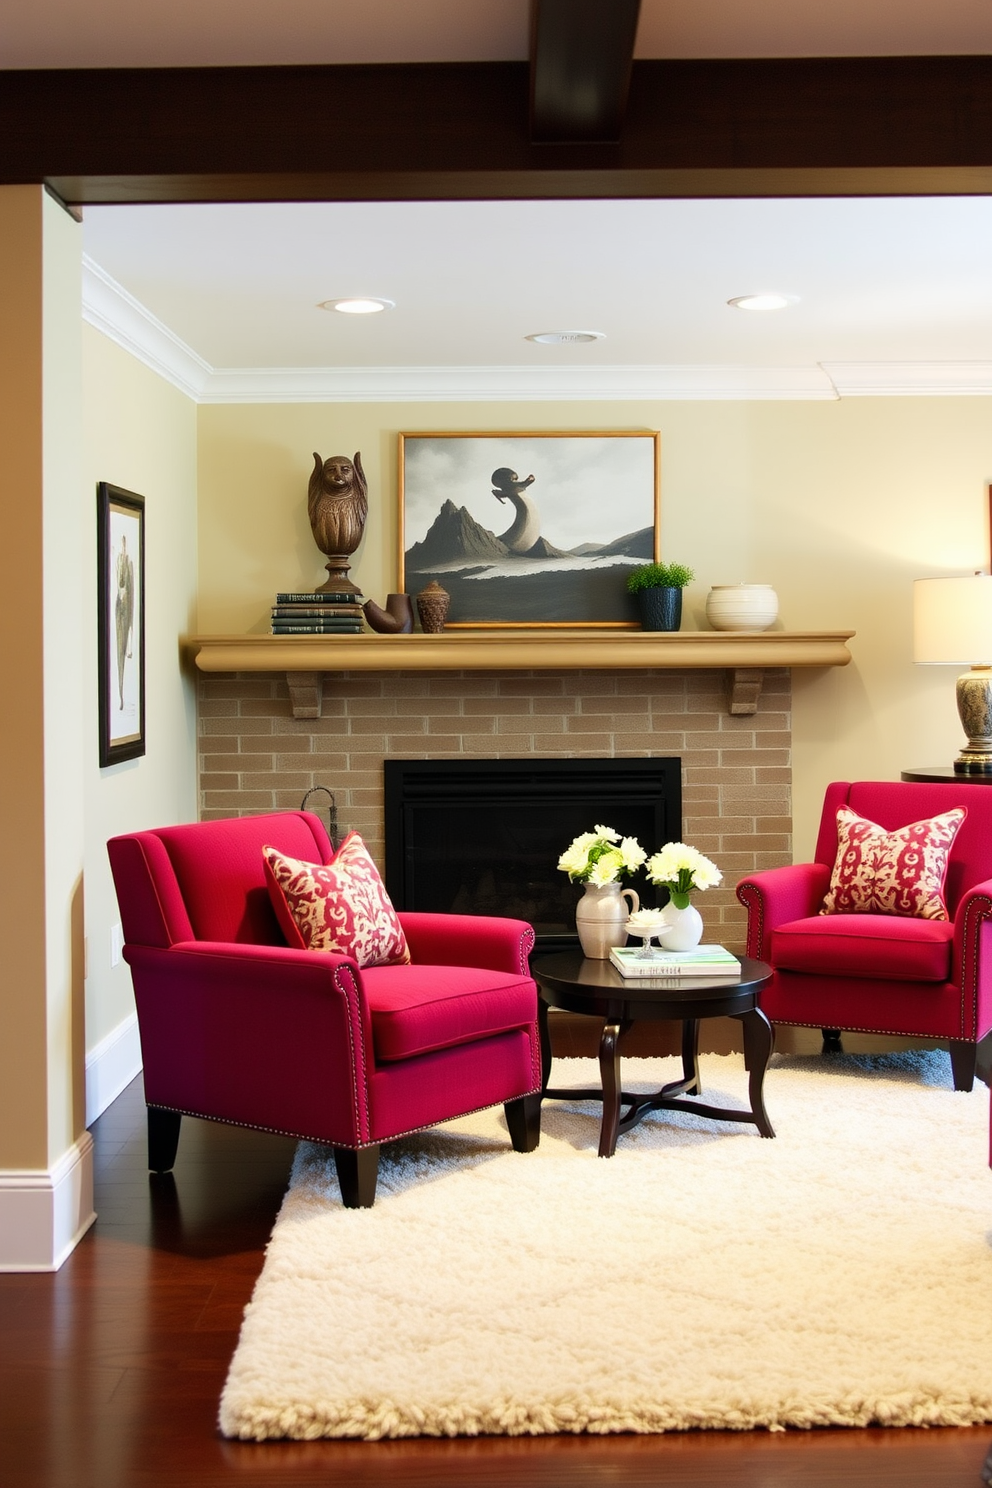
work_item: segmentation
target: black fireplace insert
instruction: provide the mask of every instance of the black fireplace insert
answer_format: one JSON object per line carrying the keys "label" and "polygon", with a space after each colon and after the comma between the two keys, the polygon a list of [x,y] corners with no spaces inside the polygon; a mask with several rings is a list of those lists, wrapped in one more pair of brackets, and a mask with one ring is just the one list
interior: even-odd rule
{"label": "black fireplace insert", "polygon": [[[681,834],[681,766],[679,758],[384,761],[386,887],[397,909],[511,916],[529,921],[536,929],[538,950],[547,951],[576,945],[574,907],[583,889],[556,868],[558,858],[575,836],[601,823],[638,840],[649,855]],[[652,886],[640,874],[632,883],[646,904],[658,903]]]}

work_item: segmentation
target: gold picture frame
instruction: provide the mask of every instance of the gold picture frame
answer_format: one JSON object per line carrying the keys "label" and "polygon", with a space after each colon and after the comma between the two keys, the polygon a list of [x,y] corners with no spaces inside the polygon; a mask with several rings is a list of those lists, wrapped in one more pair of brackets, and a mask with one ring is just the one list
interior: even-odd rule
{"label": "gold picture frame", "polygon": [[413,593],[435,580],[452,596],[446,628],[640,628],[635,605],[625,588],[625,569],[660,558],[660,432],[651,430],[622,431],[495,431],[400,433],[399,440],[399,522],[398,591]]}

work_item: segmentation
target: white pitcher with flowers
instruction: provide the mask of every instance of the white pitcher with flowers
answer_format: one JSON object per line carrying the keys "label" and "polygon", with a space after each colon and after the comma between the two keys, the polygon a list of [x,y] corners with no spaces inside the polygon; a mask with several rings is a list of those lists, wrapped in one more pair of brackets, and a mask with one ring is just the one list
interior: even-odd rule
{"label": "white pitcher with flowers", "polygon": [[701,940],[703,925],[700,913],[690,901],[693,890],[705,890],[720,883],[723,875],[713,862],[692,847],[679,841],[666,844],[647,861],[645,872],[650,881],[669,890],[669,901],[660,913],[665,924],[658,934],[663,950],[680,951],[694,948]]}
{"label": "white pitcher with flowers", "polygon": [[[585,884],[585,892],[576,907],[576,928],[584,955],[591,959],[608,959],[611,947],[625,944],[627,917],[639,909],[639,898],[634,890],[621,888],[621,879],[636,873],[648,856],[634,837],[623,837],[613,829],[603,825],[596,825],[594,831],[580,834],[559,858],[557,867],[568,874],[571,880]],[[629,910],[625,900],[631,901]]]}

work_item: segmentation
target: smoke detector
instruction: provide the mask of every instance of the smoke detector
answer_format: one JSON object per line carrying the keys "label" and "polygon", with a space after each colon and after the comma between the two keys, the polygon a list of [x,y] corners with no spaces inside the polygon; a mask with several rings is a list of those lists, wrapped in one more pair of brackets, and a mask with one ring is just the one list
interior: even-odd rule
{"label": "smoke detector", "polygon": [[545,345],[563,345],[593,342],[605,338],[605,334],[597,331],[581,330],[556,330],[529,334],[524,338],[530,341]]}

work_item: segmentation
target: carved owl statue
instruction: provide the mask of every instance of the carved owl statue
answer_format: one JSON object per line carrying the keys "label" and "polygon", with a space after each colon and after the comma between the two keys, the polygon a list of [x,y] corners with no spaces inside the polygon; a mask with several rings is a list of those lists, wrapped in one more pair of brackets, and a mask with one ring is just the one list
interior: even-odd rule
{"label": "carved owl statue", "polygon": [[314,468],[308,485],[308,514],[314,539],[321,552],[329,557],[347,556],[353,553],[361,541],[368,510],[367,485],[361,462],[360,452],[356,452],[353,459],[340,455],[332,456],[324,460],[314,451]]}

